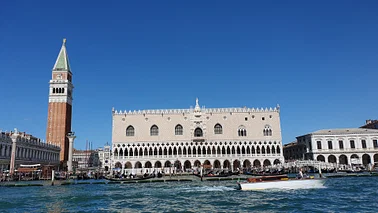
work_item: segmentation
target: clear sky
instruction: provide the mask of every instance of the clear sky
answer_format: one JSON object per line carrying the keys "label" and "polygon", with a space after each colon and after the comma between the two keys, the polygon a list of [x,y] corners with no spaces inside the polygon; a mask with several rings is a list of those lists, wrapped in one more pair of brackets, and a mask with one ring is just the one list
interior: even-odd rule
{"label": "clear sky", "polygon": [[0,6],[0,129],[9,131],[16,127],[45,140],[47,116],[49,82],[53,65],[61,47],[63,38],[67,38],[67,49],[73,74],[74,93],[72,129],[77,133],[75,148],[85,149],[85,140],[92,141],[94,149],[111,141],[111,108],[126,110],[180,108],[188,108],[195,105],[195,98],[199,97],[199,103],[209,108],[228,107],[270,107],[281,106],[281,122],[283,143],[291,142],[298,136],[324,128],[351,128],[363,125],[366,119],[378,119],[377,112],[378,100],[376,94],[378,71],[378,1],[164,1],[163,1],[32,1],[1,1]]}

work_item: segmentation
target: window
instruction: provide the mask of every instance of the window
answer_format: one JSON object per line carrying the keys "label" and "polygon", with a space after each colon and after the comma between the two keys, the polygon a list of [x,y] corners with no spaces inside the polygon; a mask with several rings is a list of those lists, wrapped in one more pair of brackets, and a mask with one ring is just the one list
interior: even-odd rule
{"label": "window", "polygon": [[153,125],[150,129],[150,135],[153,136],[157,136],[159,134],[159,130],[157,126],[155,125]]}
{"label": "window", "polygon": [[374,148],[378,148],[378,141],[377,140],[373,140],[373,144]]}
{"label": "window", "polygon": [[333,149],[332,141],[328,141],[328,149]]}
{"label": "window", "polygon": [[317,141],[317,149],[322,149],[322,146],[321,141]]}
{"label": "window", "polygon": [[247,132],[244,126],[240,126],[238,129],[238,136],[247,136]]}
{"label": "window", "polygon": [[270,126],[268,125],[267,124],[264,128],[263,133],[264,136],[272,136],[272,131]]}
{"label": "window", "polygon": [[134,136],[135,132],[134,131],[134,127],[130,125],[130,126],[127,127],[126,132],[126,136]]}
{"label": "window", "polygon": [[248,121],[248,117],[245,117],[245,121]]}
{"label": "window", "polygon": [[177,126],[176,124],[175,131],[175,135],[183,135],[183,128],[179,123]]}
{"label": "window", "polygon": [[344,145],[342,140],[339,140],[339,149],[344,149]]}
{"label": "window", "polygon": [[366,140],[362,140],[361,142],[362,146],[362,148],[366,148],[365,149],[367,148],[366,144]]}
{"label": "window", "polygon": [[354,149],[355,147],[355,141],[354,140],[350,140],[350,148]]}
{"label": "window", "polygon": [[214,127],[214,134],[222,134],[223,133],[222,126],[220,124],[216,124]]}
{"label": "window", "polygon": [[194,134],[195,137],[203,137],[203,133],[201,128],[196,128]]}

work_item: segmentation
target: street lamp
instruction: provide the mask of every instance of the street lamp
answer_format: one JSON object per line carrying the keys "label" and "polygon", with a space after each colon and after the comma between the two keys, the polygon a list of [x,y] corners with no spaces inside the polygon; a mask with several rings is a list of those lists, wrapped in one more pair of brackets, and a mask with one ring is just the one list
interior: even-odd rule
{"label": "street lamp", "polygon": [[72,172],[73,156],[73,144],[75,137],[76,139],[75,132],[68,132],[66,137],[69,139],[69,154],[67,163],[68,169],[67,167],[68,172]]}

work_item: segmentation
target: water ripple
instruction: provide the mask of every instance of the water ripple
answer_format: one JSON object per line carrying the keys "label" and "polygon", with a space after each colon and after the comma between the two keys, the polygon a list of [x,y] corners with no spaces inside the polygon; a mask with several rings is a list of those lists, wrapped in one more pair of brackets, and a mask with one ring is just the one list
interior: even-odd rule
{"label": "water ripple", "polygon": [[357,178],[336,178],[327,180],[324,188],[317,189],[287,190],[245,191],[236,190],[236,181],[206,182],[180,182],[129,184],[114,184],[76,185],[33,187],[0,187],[0,212],[309,212],[375,212],[378,207],[377,197],[378,177],[359,177]]}

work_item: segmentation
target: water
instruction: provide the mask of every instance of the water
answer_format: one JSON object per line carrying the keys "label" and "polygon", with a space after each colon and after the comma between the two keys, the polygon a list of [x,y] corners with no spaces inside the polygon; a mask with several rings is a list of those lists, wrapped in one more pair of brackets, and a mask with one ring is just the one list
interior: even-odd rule
{"label": "water", "polygon": [[292,190],[241,191],[236,189],[236,181],[224,181],[214,182],[210,181],[151,183],[129,184],[103,184],[52,186],[20,187],[0,187],[0,212],[378,212],[378,177],[349,177],[328,179],[323,188],[314,189]]}

